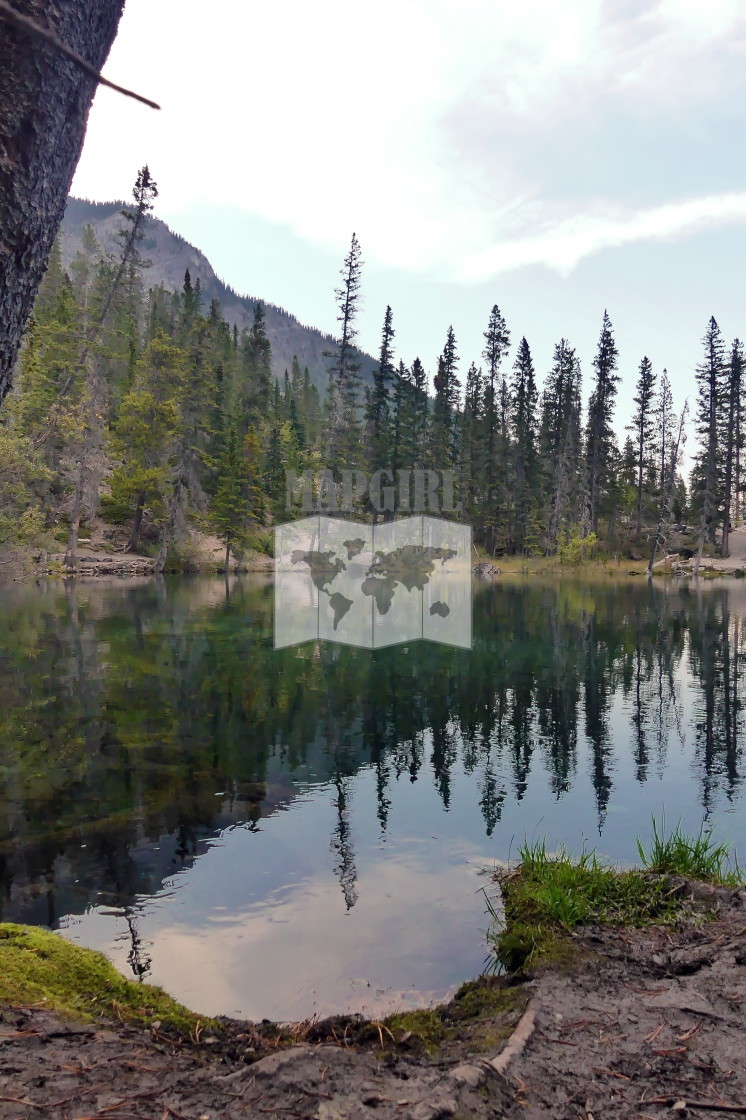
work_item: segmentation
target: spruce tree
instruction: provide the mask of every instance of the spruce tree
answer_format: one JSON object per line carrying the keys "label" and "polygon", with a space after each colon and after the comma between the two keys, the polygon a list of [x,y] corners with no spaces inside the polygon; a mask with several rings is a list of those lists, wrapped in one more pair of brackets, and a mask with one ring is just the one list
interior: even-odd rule
{"label": "spruce tree", "polygon": [[265,315],[263,305],[258,300],[254,306],[254,314],[251,329],[243,336],[241,362],[243,428],[244,432],[250,424],[262,424],[266,419],[272,393],[272,359],[271,344],[266,332]]}
{"label": "spruce tree", "polygon": [[741,442],[739,417],[743,386],[744,353],[743,344],[739,339],[735,339],[732,344],[725,382],[724,422],[725,426],[725,460],[723,493],[724,505],[721,555],[726,558],[729,554],[729,536],[731,525],[734,485],[737,492],[739,483],[736,476],[737,448]]}
{"label": "spruce tree", "polygon": [[350,249],[341,268],[342,283],[335,291],[338,309],[337,321],[340,328],[335,351],[328,354],[334,359],[328,370],[329,379],[326,406],[326,424],[325,441],[328,467],[333,470],[360,468],[362,461],[362,444],[359,418],[360,398],[360,364],[355,347],[357,335],[356,319],[359,307],[362,265],[361,247],[353,232]]}
{"label": "spruce tree", "polygon": [[545,547],[551,554],[556,551],[563,535],[569,531],[577,531],[580,523],[581,470],[581,377],[579,361],[574,350],[564,338],[555,346],[553,365],[547,378],[542,397],[542,416],[540,430],[540,451],[542,472],[545,532]]}
{"label": "spruce tree", "polygon": [[538,502],[539,477],[538,450],[538,420],[537,411],[538,399],[533,362],[527,339],[523,337],[519,345],[514,367],[511,397],[512,411],[512,432],[514,440],[514,490],[516,514],[515,519],[515,546],[518,551],[525,551],[527,534]]}
{"label": "spruce tree", "polygon": [[639,369],[635,396],[633,400],[636,407],[629,430],[634,432],[636,505],[636,535],[639,541],[641,533],[644,487],[649,476],[652,457],[652,445],[655,428],[654,420],[655,378],[650,360],[645,356],[641,361]]}
{"label": "spruce tree", "polygon": [[215,534],[225,544],[224,570],[229,571],[231,551],[245,542],[248,503],[247,494],[247,463],[241,452],[239,437],[234,423],[230,423],[224,434],[223,443],[217,467],[217,482],[214,496],[209,509],[208,524]]}
{"label": "spruce tree", "polygon": [[697,492],[696,496],[700,514],[699,544],[695,567],[697,573],[706,543],[714,545],[718,516],[718,509],[722,494],[721,453],[723,449],[723,407],[725,400],[727,369],[724,344],[717,321],[712,316],[703,340],[704,360],[697,366],[698,404],[696,422],[700,448],[695,465],[694,478]]}
{"label": "spruce tree", "polygon": [[509,447],[507,437],[507,385],[501,364],[510,344],[510,333],[499,307],[494,305],[491,311],[487,330],[484,334],[485,346],[483,353],[485,364],[484,414],[485,430],[484,455],[481,474],[483,489],[487,510],[487,522],[493,532],[493,544],[500,523],[504,524],[508,499],[507,487]]}
{"label": "spruce tree", "polygon": [[445,346],[438,360],[437,372],[434,381],[434,394],[429,437],[429,456],[431,466],[438,470],[451,469],[456,464],[458,455],[457,441],[458,433],[458,408],[460,397],[460,386],[457,375],[458,356],[453,328],[449,325]]}
{"label": "spruce tree", "polygon": [[666,483],[666,474],[671,446],[674,436],[673,396],[670,381],[666,369],[662,370],[657,405],[655,411],[655,420],[656,426],[655,437],[657,450],[656,459],[656,484],[662,493]]}
{"label": "spruce tree", "polygon": [[384,319],[378,363],[373,373],[373,385],[368,397],[366,409],[366,418],[369,471],[374,472],[391,466],[391,436],[389,428],[389,399],[390,387],[394,379],[393,352],[393,341],[395,333],[393,328],[391,307],[387,306]]}
{"label": "spruce tree", "polygon": [[589,401],[586,437],[586,464],[588,495],[588,517],[591,531],[597,532],[604,499],[609,487],[615,450],[614,435],[611,425],[615,397],[619,380],[617,373],[618,352],[613,336],[610,318],[605,310],[596,356],[593,361],[595,380]]}
{"label": "spruce tree", "polygon": [[482,371],[472,362],[467,373],[464,394],[463,412],[461,418],[461,438],[460,495],[465,515],[473,520],[477,514],[478,506],[477,496],[480,478],[480,470],[483,458],[482,436],[484,395],[484,383]]}

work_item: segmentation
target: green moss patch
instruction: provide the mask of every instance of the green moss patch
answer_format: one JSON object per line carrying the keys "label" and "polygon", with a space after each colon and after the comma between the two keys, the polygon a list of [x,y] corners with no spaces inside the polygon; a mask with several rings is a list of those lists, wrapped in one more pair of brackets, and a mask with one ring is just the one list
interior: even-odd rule
{"label": "green moss patch", "polygon": [[212,1021],[200,1018],[175,1001],[160,988],[127,980],[110,963],[102,954],[76,946],[59,935],[42,929],[11,924],[0,924],[0,1004],[41,1005],[63,1016],[89,1021],[103,1018],[173,1030],[180,1034],[194,1036],[199,1029],[218,1027]]}
{"label": "green moss patch", "polygon": [[494,1053],[511,1033],[517,1018],[526,1006],[527,996],[521,989],[509,986],[502,977],[483,976],[463,984],[450,1002],[431,1008],[397,1013],[386,1018],[382,1025],[396,1042],[404,1041],[408,1048],[434,1054],[444,1045],[450,1054],[454,1049],[469,1051]]}

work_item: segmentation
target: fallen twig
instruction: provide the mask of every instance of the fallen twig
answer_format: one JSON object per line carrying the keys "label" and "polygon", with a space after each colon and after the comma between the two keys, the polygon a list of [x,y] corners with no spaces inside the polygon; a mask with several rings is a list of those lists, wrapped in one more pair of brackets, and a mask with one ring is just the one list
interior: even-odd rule
{"label": "fallen twig", "polygon": [[719,1103],[692,1100],[676,1097],[659,1097],[655,1098],[649,1098],[644,1101],[645,1104],[660,1104],[670,1106],[682,1101],[686,1108],[690,1109],[731,1112],[741,1114],[746,1114],[746,1105]]}

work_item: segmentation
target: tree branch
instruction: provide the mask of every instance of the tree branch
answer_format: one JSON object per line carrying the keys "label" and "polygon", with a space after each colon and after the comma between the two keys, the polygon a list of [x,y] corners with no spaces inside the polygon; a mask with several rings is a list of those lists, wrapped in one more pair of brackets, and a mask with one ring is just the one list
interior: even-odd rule
{"label": "tree branch", "polygon": [[136,100],[156,110],[161,109],[158,104],[132,91],[111,82],[67,45],[51,30],[42,26],[29,16],[19,12],[5,0],[0,0],[0,19],[4,19],[8,24],[41,40],[60,53],[98,83]]}

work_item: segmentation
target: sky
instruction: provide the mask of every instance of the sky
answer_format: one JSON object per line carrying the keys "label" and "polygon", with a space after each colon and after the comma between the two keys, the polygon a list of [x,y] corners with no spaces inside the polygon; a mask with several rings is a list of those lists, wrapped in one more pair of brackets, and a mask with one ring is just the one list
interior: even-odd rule
{"label": "sky", "polygon": [[631,416],[635,376],[643,354],[672,378],[676,403],[694,402],[694,372],[709,317],[715,315],[727,340],[746,335],[743,268],[746,251],[746,154],[742,140],[746,101],[746,9],[740,0],[520,0],[381,0],[376,4],[335,0],[256,5],[230,0],[128,0],[105,74],[162,104],[158,113],[101,87],[96,97],[72,193],[100,201],[128,197],[138,168],[147,161],[160,189],[156,213],[206,254],[218,274],[237,290],[284,306],[303,322],[335,333],[334,291],[353,230],[361,242],[365,266],[359,343],[376,353],[386,304],[393,308],[397,355],[409,363],[418,354],[432,374],[449,325],[454,325],[464,378],[470,361],[479,361],[491,306],[499,304],[516,344],[527,337],[541,384],[561,336],[577,348],[588,388],[603,311],[608,308],[620,352],[620,387],[616,427],[621,432]]}

